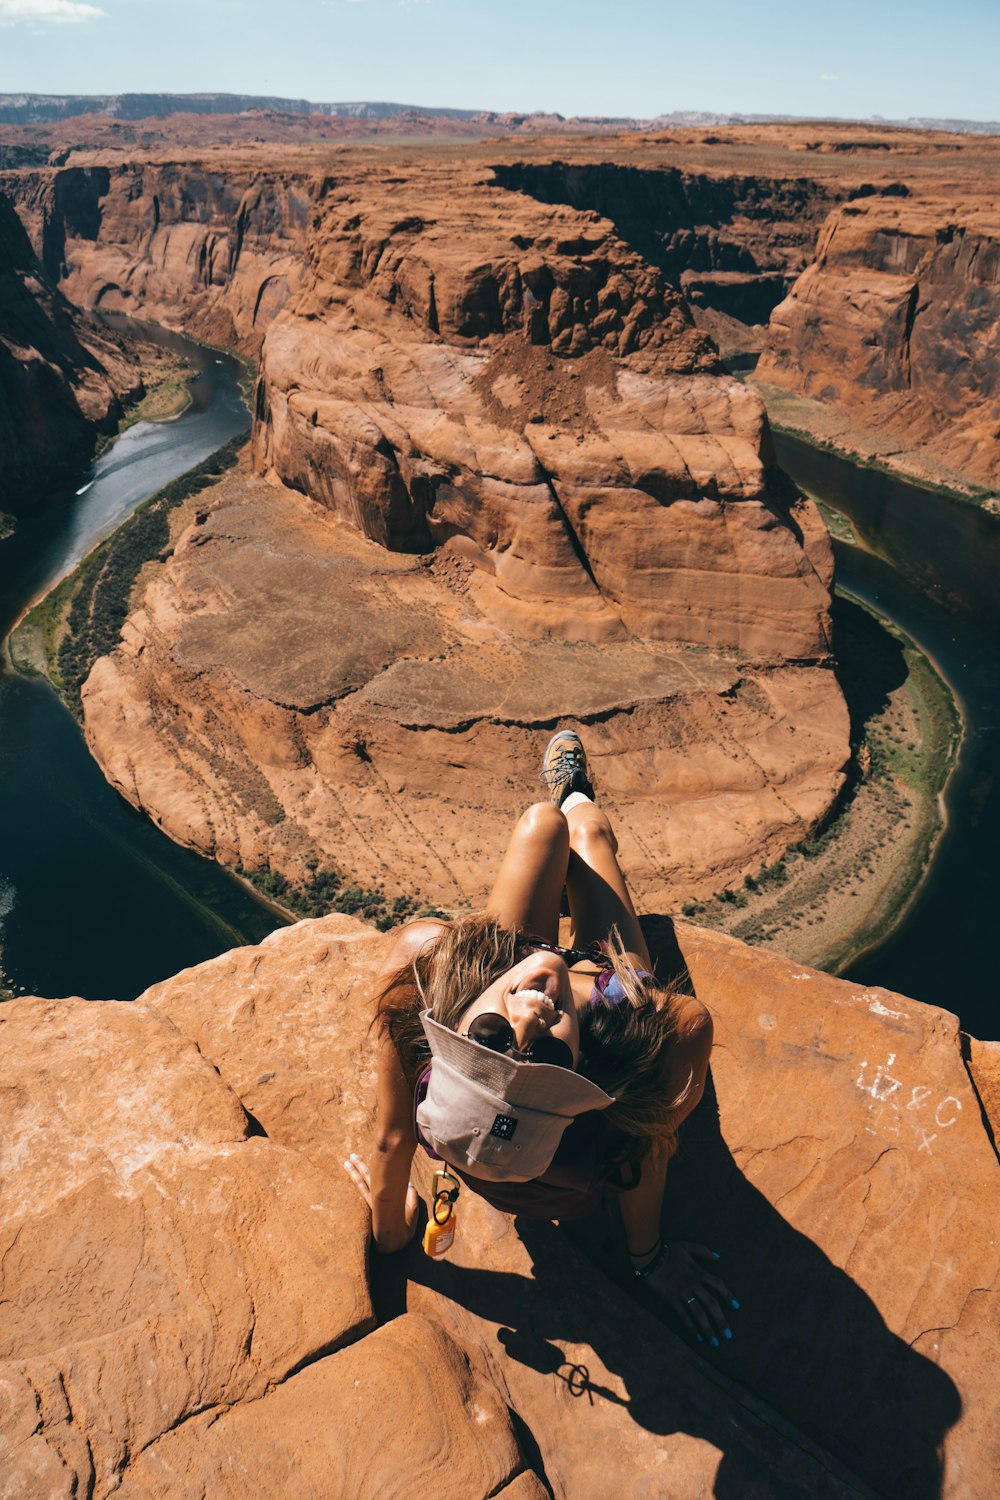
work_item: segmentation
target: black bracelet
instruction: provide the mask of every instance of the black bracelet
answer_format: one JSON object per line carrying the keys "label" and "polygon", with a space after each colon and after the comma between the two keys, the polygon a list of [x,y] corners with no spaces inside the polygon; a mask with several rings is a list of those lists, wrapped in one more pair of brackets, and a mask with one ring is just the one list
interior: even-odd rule
{"label": "black bracelet", "polygon": [[645,1267],[638,1269],[633,1266],[632,1271],[633,1276],[638,1279],[644,1279],[658,1270],[669,1256],[669,1243],[661,1241],[659,1249],[652,1259]]}

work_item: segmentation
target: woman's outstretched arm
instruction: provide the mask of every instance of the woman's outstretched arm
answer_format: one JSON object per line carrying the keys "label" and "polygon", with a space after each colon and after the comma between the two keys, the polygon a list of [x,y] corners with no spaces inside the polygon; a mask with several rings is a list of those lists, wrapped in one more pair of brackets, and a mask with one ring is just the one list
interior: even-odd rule
{"label": "woman's outstretched arm", "polygon": [[[373,1238],[376,1249],[387,1254],[406,1247],[417,1227],[419,1198],[410,1180],[410,1171],[417,1144],[413,1124],[413,1092],[403,1071],[395,1045],[384,1026],[377,1022],[376,1145],[371,1165],[354,1153],[343,1165],[360,1193],[371,1209]],[[376,980],[376,993],[380,993],[384,982],[439,936],[445,924],[424,919],[402,927]]]}
{"label": "woman's outstretched arm", "polygon": [[[716,1343],[729,1337],[729,1309],[736,1305],[724,1281],[717,1275],[715,1254],[707,1246],[666,1238],[665,1252],[661,1257],[662,1212],[669,1156],[665,1151],[658,1152],[655,1145],[643,1163],[640,1182],[634,1190],[620,1194],[622,1220],[633,1268],[640,1274],[650,1265],[647,1283],[671,1309],[681,1326],[693,1333],[698,1342]],[[683,1076],[690,1070],[691,1087],[677,1113],[678,1128],[703,1096],[713,1037],[712,1020],[706,1008],[691,998],[678,1018],[680,1039],[671,1058],[671,1074]]]}

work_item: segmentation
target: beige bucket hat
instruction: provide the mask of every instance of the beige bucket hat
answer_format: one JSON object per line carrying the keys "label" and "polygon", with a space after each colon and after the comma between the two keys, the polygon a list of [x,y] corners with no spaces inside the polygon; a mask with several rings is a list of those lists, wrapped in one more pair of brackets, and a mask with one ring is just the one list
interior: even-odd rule
{"label": "beige bucket hat", "polygon": [[435,1021],[427,1009],[419,1016],[433,1056],[426,1096],[417,1106],[416,1121],[427,1145],[450,1164],[474,1176],[493,1181],[520,1182],[536,1179],[548,1169],[567,1126],[581,1113],[608,1108],[615,1100],[581,1074],[556,1065],[516,1060],[509,1055],[497,1053]]}

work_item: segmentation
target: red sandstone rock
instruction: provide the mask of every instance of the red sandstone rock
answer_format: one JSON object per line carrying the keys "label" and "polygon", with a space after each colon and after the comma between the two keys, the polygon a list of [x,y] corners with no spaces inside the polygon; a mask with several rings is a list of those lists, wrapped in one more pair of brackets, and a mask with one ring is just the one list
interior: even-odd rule
{"label": "red sandstone rock", "polygon": [[[685,924],[678,935],[698,993],[713,1012],[717,1036],[712,1068],[718,1116],[710,1099],[693,1117],[672,1172],[668,1222],[677,1236],[706,1239],[723,1254],[725,1274],[744,1305],[719,1370],[758,1396],[880,1494],[964,1496],[989,1491],[993,1447],[998,1257],[992,1225],[1000,1170],[964,1065],[955,1018],[882,991],[865,991]],[[677,1495],[699,1494],[694,1477],[714,1447],[735,1493],[751,1493],[754,1463],[764,1461],[776,1489],[779,1460],[743,1407],[735,1429],[720,1420],[720,1400],[742,1399],[731,1385],[709,1393],[701,1364],[606,1283],[597,1299],[582,1287],[597,1275],[571,1246],[537,1225],[514,1234],[509,1220],[464,1193],[458,1251],[448,1266],[411,1265],[410,1305],[432,1316],[492,1371],[538,1443],[550,1483],[575,1500],[602,1494],[609,1467],[621,1476],[622,1494],[669,1467]],[[373,940],[343,918],[301,926],[156,987],[143,999],[194,1038],[275,1140],[332,1164],[359,1143],[360,1116],[371,1080],[363,981],[373,962]],[[574,1399],[565,1381],[584,1366],[595,1396]],[[800,1453],[789,1475],[824,1492]],[[610,1457],[598,1474],[591,1465],[595,1446]],[[278,1063],[273,1077],[258,1083],[269,1056]]]}
{"label": "red sandstone rock", "polygon": [[0,186],[16,194],[18,212],[40,258],[44,257],[65,296],[80,306],[125,313],[179,329],[196,338],[256,351],[264,327],[281,307],[298,275],[310,194],[306,181],[299,175],[231,168],[221,173],[168,164],[117,163],[112,168],[102,165],[0,175]]}
{"label": "red sandstone rock", "polygon": [[618,1493],[801,1495],[955,1497],[990,1493],[995,1445],[998,1164],[964,1065],[955,1018],[882,991],[865,991],[685,925],[678,936],[697,989],[715,1017],[714,1092],[691,1118],[670,1176],[668,1232],[712,1243],[741,1302],[731,1346],[701,1359],[554,1228],[513,1222],[463,1192],[459,1239],[450,1263],[432,1265],[417,1254],[376,1267],[386,1312],[400,1311],[403,1269],[410,1275],[407,1316],[369,1334],[362,1267],[367,1215],[338,1164],[349,1149],[367,1150],[372,1081],[368,983],[386,941],[347,917],[300,924],[157,985],[132,1007],[20,1000],[0,1009],[8,1085],[0,1100],[5,1193],[0,1431],[7,1489],[29,1500],[88,1486],[95,1495],[227,1494],[424,1493],[431,1478],[444,1496],[536,1497],[541,1473],[559,1500],[598,1500],[614,1473]]}
{"label": "red sandstone rock", "polygon": [[998,1378],[998,1253],[993,1205],[1000,1169],[965,1063],[956,1017],[880,989],[868,990],[759,954],[750,961],[739,943],[684,925],[678,938],[698,994],[714,1015],[717,1041],[712,1066],[720,1120],[701,1110],[674,1175],[670,1200],[678,1233],[707,1233],[729,1266],[736,1257],[755,1290],[729,1369],[862,1474],[882,1494],[966,1496],[991,1488],[983,1468],[1000,1435],[992,1392]]}
{"label": "red sandstone rock", "polygon": [[240,1101],[192,1044],[150,1011],[128,1005],[16,1000],[0,1007],[5,1086],[2,1095],[2,1299],[17,1316],[4,1316],[0,1350],[3,1494],[25,1500],[79,1492],[107,1495],[136,1455],[197,1412],[256,1400],[302,1365],[358,1337],[373,1321],[363,1275],[363,1243],[347,1243],[332,1262],[328,1250],[337,1237],[336,1194],[323,1174],[297,1153],[253,1136]]}
{"label": "red sandstone rock", "polygon": [[[764,412],[757,398],[724,375],[677,292],[598,215],[514,192],[477,166],[422,160],[401,174],[368,159],[324,183],[295,170],[281,180],[240,165],[194,194],[188,176],[163,163],[92,165],[24,178],[20,209],[39,242],[63,239],[66,286],[85,303],[122,303],[253,345],[266,327],[254,444],[257,465],[316,499],[337,519],[391,550],[434,555],[433,568],[378,563],[279,492],[199,528],[130,626],[122,653],[99,666],[85,696],[90,742],[114,782],[177,838],[224,859],[301,876],[314,858],[368,884],[455,905],[482,898],[483,807],[511,816],[534,781],[538,733],[558,717],[602,723],[593,748],[609,758],[608,795],[644,801],[642,818],[665,858],[635,837],[632,872],[658,906],[682,889],[707,893],[809,830],[840,789],[848,726],[829,658],[830,547],[817,513],[773,476]],[[397,789],[436,794],[401,818]],[[453,851],[452,820],[468,807],[477,814]],[[486,791],[486,774],[509,769],[509,788]],[[455,795],[438,807],[442,775]]]}
{"label": "red sandstone rock", "polygon": [[316,1362],[256,1400],[223,1412],[203,1413],[154,1444],[131,1466],[117,1494],[128,1500],[204,1495],[306,1500],[346,1495],[412,1498],[432,1492],[450,1500],[544,1500],[548,1492],[537,1475],[527,1470],[502,1393],[434,1320],[407,1313],[344,1351]]}
{"label": "red sandstone rock", "polygon": [[977,1092],[987,1127],[991,1132],[995,1147],[1000,1139],[1000,1042],[981,1042],[974,1038],[967,1038],[969,1053],[967,1060],[970,1074]]}
{"label": "red sandstone rock", "polygon": [[34,253],[9,199],[0,191],[0,448],[3,454],[3,474],[0,483],[0,509],[20,513],[38,505],[47,486],[66,482],[91,453],[95,428],[110,431],[121,412],[120,398],[142,390],[138,372],[120,350],[73,310],[46,275],[44,267]]}

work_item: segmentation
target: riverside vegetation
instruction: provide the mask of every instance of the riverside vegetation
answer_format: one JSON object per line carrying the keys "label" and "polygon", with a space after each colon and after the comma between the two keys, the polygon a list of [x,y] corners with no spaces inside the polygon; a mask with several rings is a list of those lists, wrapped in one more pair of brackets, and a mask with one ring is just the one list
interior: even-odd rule
{"label": "riverside vegetation", "polygon": [[791,957],[838,974],[844,971],[897,924],[918,889],[943,825],[941,797],[957,755],[962,726],[952,693],[927,659],[906,636],[860,603],[840,594],[833,608],[840,676],[851,715],[851,773],[840,803],[826,826],[810,838],[792,843],[781,858],[706,901],[687,902],[682,914],[752,944],[777,949]]}
{"label": "riverside vegetation", "polygon": [[142,565],[155,557],[165,561],[171,550],[170,513],[233,466],[246,439],[242,433],[199,464],[143,502],[123,524],[94,548],[74,572],[60,582],[28,613],[11,637],[11,659],[18,672],[46,675],[76,719],[82,721],[80,690],[95,661],[115,646],[128,612],[133,587]]}

